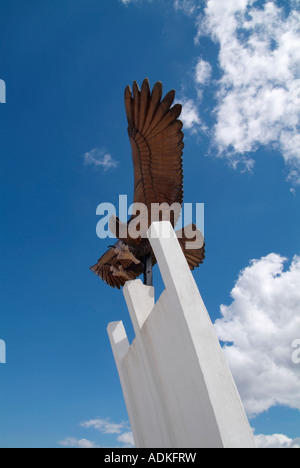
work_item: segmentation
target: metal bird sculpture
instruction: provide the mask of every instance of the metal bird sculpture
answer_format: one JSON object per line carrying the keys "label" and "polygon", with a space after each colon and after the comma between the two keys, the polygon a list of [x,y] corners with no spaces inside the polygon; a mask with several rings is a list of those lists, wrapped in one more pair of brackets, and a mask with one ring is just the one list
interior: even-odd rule
{"label": "metal bird sculpture", "polygon": [[[182,158],[184,145],[183,141],[182,122],[178,119],[183,107],[179,104],[172,106],[175,96],[175,91],[170,91],[162,100],[163,94],[162,82],[156,82],[151,93],[148,79],[145,79],[140,90],[137,83],[133,82],[133,91],[129,85],[125,91],[125,106],[128,123],[128,132],[131,145],[134,173],[134,204],[143,204],[146,208],[147,217],[144,232],[149,228],[152,222],[165,219],[162,211],[158,212],[157,219],[153,219],[153,213],[152,206],[164,204],[176,206],[180,208],[167,213],[174,228],[180,216],[181,207],[183,202],[183,163]],[[150,243],[146,236],[131,237],[129,228],[125,237],[120,235],[123,226],[119,219],[115,218],[110,225],[112,231],[119,240],[105,253],[91,269],[97,275],[105,282],[112,287],[120,289],[129,280],[134,280],[144,272],[145,284],[152,285],[152,267],[156,262]],[[205,256],[204,238],[200,235],[201,240],[197,247],[191,249],[187,248],[187,243],[192,241],[190,234],[185,229],[177,233],[178,239],[191,270],[203,263]],[[130,227],[135,221],[138,214],[133,214],[125,227]],[[194,231],[196,237],[198,233],[196,226],[192,225],[188,227]]]}

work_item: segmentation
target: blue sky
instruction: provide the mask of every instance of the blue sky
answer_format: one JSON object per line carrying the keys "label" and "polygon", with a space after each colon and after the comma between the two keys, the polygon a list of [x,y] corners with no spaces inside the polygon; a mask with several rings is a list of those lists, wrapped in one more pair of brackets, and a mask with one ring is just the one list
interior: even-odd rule
{"label": "blue sky", "polygon": [[[109,243],[96,237],[96,207],[103,202],[117,203],[119,194],[127,194],[131,202],[133,177],[123,100],[124,88],[135,80],[140,83],[147,76],[152,86],[158,80],[163,82],[165,92],[176,88],[176,100],[184,104],[183,116],[185,137],[184,164],[185,202],[205,203],[206,260],[194,275],[221,341],[228,344],[224,349],[260,446],[299,446],[300,367],[292,362],[292,341],[300,338],[300,265],[299,230],[300,142],[299,138],[300,68],[299,3],[295,1],[197,0],[68,0],[40,1],[2,0],[0,20],[0,79],[5,80],[7,89],[6,104],[0,104],[0,254],[1,262],[0,337],[7,345],[7,363],[0,366],[0,447],[99,447],[128,446],[132,443],[127,415],[106,331],[108,322],[122,319],[131,339],[133,335],[122,292],[110,289],[89,271]],[[163,288],[157,269],[155,283],[157,297]]]}

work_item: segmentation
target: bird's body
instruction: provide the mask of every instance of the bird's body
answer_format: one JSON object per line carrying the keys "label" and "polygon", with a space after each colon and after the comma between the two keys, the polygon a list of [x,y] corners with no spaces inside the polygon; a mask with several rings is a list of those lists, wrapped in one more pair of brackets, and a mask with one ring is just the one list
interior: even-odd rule
{"label": "bird's body", "polygon": [[[125,91],[125,106],[128,123],[128,132],[131,145],[134,171],[134,206],[141,206],[145,208],[142,217],[140,211],[135,212],[125,226],[116,218],[111,229],[119,240],[99,260],[91,269],[96,274],[110,286],[120,288],[129,280],[133,280],[142,274],[144,267],[143,261],[145,256],[152,255],[152,264],[157,263],[150,244],[146,236],[147,231],[153,221],[169,220],[174,228],[180,216],[183,199],[183,178],[182,157],[184,145],[183,141],[182,122],[178,119],[182,109],[181,105],[177,104],[172,107],[176,92],[170,91],[162,100],[162,83],[155,83],[151,94],[149,82],[146,78],[140,90],[135,81],[133,85],[133,94],[129,85]],[[195,249],[186,249],[187,237],[184,232],[180,232],[179,241],[191,269],[202,263],[205,256],[204,238]],[[133,235],[133,230],[138,230],[140,236]],[[126,236],[119,234],[125,230]],[[196,237],[199,239],[199,230]]]}

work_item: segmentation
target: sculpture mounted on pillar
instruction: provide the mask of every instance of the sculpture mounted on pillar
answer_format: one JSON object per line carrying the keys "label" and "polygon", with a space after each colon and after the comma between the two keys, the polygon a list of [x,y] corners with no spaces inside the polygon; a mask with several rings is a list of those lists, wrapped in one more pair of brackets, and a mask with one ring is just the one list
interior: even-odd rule
{"label": "sculpture mounted on pillar", "polygon": [[[133,82],[133,93],[129,85],[125,91],[125,106],[128,123],[128,132],[131,145],[134,171],[134,204],[137,208],[127,223],[123,223],[117,218],[112,219],[110,225],[111,232],[120,240],[105,253],[91,269],[97,275],[110,286],[120,288],[129,280],[134,280],[144,272],[144,283],[152,286],[152,266],[157,262],[147,236],[147,232],[152,222],[169,220],[174,228],[179,220],[183,201],[183,177],[182,158],[184,145],[183,141],[182,122],[178,119],[183,108],[179,103],[172,106],[175,96],[175,91],[170,91],[162,100],[163,94],[162,83],[156,82],[151,93],[148,79],[145,79],[140,90],[137,83]],[[205,256],[205,246],[203,237],[194,225],[190,225],[193,237],[183,229],[178,234],[179,241],[191,270],[203,263]],[[198,243],[190,249],[189,244],[194,241]],[[134,236],[138,228],[139,234]]]}

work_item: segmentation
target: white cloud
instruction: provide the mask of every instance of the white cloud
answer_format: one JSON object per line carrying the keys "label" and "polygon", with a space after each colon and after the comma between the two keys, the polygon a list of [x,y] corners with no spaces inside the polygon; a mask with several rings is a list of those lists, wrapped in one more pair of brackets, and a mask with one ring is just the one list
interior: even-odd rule
{"label": "white cloud", "polygon": [[[116,436],[115,442],[113,445],[116,447],[127,448],[131,448],[135,446],[132,432],[130,431],[130,427],[128,422],[124,421],[117,423],[113,422],[109,417],[105,419],[94,419],[90,420],[80,423],[80,426],[86,429],[93,429],[98,431],[105,435]],[[58,444],[65,447],[74,448],[100,448],[100,446],[93,442],[84,438],[80,439],[74,438],[72,437],[68,437],[63,440],[59,441]]]}
{"label": "white cloud", "polygon": [[[114,422],[109,418],[104,419],[94,419],[86,421],[81,423],[80,426],[87,429],[93,429],[98,431],[106,435],[115,435],[116,439],[115,446],[120,446],[121,443],[123,448],[129,448],[134,447],[134,441],[132,432],[130,430],[130,425],[125,421],[118,423]],[[73,439],[66,439],[67,441]]]}
{"label": "white cloud", "polygon": [[186,99],[188,100],[183,99],[182,101],[181,99],[182,107],[182,111],[180,119],[181,119],[186,129],[192,130],[196,127],[200,125],[201,125],[201,120],[199,114],[198,107],[195,102],[191,99]]}
{"label": "white cloud", "polygon": [[175,0],[174,5],[175,9],[183,11],[187,16],[190,16],[194,14],[197,9],[197,4],[196,0]]}
{"label": "white cloud", "polygon": [[300,34],[299,30],[300,12],[294,9],[286,18],[282,9],[277,6],[274,1],[264,1],[261,8],[254,6],[251,0],[207,0],[205,14],[198,18],[198,40],[204,34],[212,37],[220,46],[219,63],[223,75],[219,82],[218,104],[215,110],[217,121],[214,131],[214,138],[221,154],[236,160],[240,154],[245,161],[245,153],[255,151],[259,145],[272,145],[281,151],[285,161],[293,172],[293,183],[300,183],[300,139],[299,135],[300,117]]}
{"label": "white cloud", "polygon": [[67,438],[63,440],[59,442],[58,441],[59,445],[70,448],[84,448],[88,449],[95,448],[101,448],[98,446],[93,442],[86,439],[79,439],[81,440],[74,438]]}
{"label": "white cloud", "polygon": [[212,71],[211,65],[207,62],[202,59],[199,59],[196,68],[195,80],[197,84],[204,85],[208,83],[210,79]]}
{"label": "white cloud", "polygon": [[128,427],[128,425],[126,422],[116,423],[113,422],[109,419],[93,419],[95,420],[90,420],[82,423],[79,425],[85,428],[92,428],[96,429],[104,434],[120,434],[124,429]]}
{"label": "white cloud", "polygon": [[84,156],[84,163],[87,165],[93,165],[97,167],[102,167],[104,171],[106,171],[110,169],[115,168],[118,166],[118,162],[114,160],[110,154],[103,151],[99,149],[95,148],[90,151],[85,153]]}
{"label": "white cloud", "polygon": [[118,437],[118,441],[122,443],[123,445],[124,443],[123,448],[130,448],[135,446],[134,440],[132,432],[127,432],[122,434]]}
{"label": "white cloud", "polygon": [[[136,3],[140,1],[143,1],[141,0],[119,0],[126,6],[127,6],[132,3]],[[152,0],[142,0],[145,1],[152,2]]]}
{"label": "white cloud", "polygon": [[192,133],[196,133],[200,130],[203,131],[207,131],[207,128],[200,116],[200,105],[202,100],[203,94],[203,88],[209,81],[211,77],[212,71],[211,65],[207,62],[200,57],[195,65],[193,77],[197,88],[197,95],[196,99],[191,99],[184,97],[186,93],[186,88],[184,85],[182,91],[182,97],[178,100],[182,103],[182,108],[181,119],[184,125],[185,129],[189,129]]}
{"label": "white cloud", "polygon": [[279,255],[273,253],[258,260],[253,260],[250,265],[242,271],[231,293],[233,301],[229,306],[221,306],[222,318],[216,321],[215,327],[220,340],[226,343],[224,350],[228,362],[238,387],[248,415],[253,416],[263,412],[276,405],[283,405],[300,410],[300,366],[292,362],[293,351],[292,346],[293,341],[300,338],[300,257],[295,256],[289,268],[285,271],[284,266],[287,260]]}
{"label": "white cloud", "polygon": [[295,448],[299,449],[300,447],[300,438],[294,439],[292,439],[284,435],[280,434],[275,434],[271,435],[257,435],[255,436],[255,440],[257,448],[267,448],[271,449],[280,448]]}

